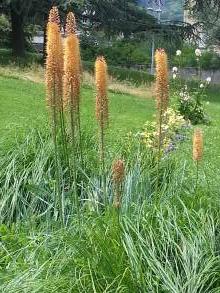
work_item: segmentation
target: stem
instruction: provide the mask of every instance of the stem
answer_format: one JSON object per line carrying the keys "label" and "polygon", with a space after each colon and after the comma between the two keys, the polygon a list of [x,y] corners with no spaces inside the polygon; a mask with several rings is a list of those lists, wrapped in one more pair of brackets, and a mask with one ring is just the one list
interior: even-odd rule
{"label": "stem", "polygon": [[101,169],[101,178],[103,178],[103,194],[105,205],[107,204],[106,184],[105,171],[105,156],[104,139],[104,124],[103,113],[101,110],[100,132],[100,151]]}
{"label": "stem", "polygon": [[101,160],[102,170],[102,174],[106,173],[105,172],[105,160],[104,145],[104,127],[102,124],[100,131],[101,131],[100,136],[100,152]]}
{"label": "stem", "polygon": [[201,79],[201,67],[200,60],[199,56],[197,60],[198,66],[198,76],[200,82]]}
{"label": "stem", "polygon": [[157,165],[157,170],[156,187],[156,194],[158,193],[159,187],[159,176],[160,162],[162,142],[162,112],[163,114],[162,106],[160,106],[159,115],[159,129],[158,144],[158,148]]}
{"label": "stem", "polygon": [[55,78],[54,76],[54,80],[52,96],[52,116],[53,124],[52,128],[53,136],[54,147],[55,165],[55,209],[57,205],[57,200],[59,203],[60,214],[62,215],[62,222],[64,225],[64,213],[62,205],[61,193],[60,188],[61,187],[60,172],[59,157],[58,150],[57,131],[57,111],[56,106],[57,108],[56,101],[56,93]]}
{"label": "stem", "polygon": [[76,112],[75,109],[74,96],[73,85],[71,81],[71,91],[70,96],[71,94],[70,105],[70,115],[71,125],[72,143],[72,155],[73,161],[72,159],[73,167],[73,172],[74,190],[74,196],[73,200],[77,209],[77,210],[79,221],[80,223],[80,219],[79,202],[77,192],[77,180],[76,161],[76,152],[75,135],[75,131],[76,121],[75,116]]}
{"label": "stem", "polygon": [[80,104],[78,103],[80,103],[78,100],[77,107],[77,120],[78,136],[79,152],[82,165],[82,168],[84,164],[83,162],[83,158],[82,145],[82,141],[81,126],[80,111]]}
{"label": "stem", "polygon": [[66,164],[69,170],[69,159],[68,155],[67,140],[65,125],[65,119],[63,105],[63,101],[61,97],[60,102],[60,119],[61,133],[61,137],[63,149],[64,156],[64,160]]}
{"label": "stem", "polygon": [[198,187],[199,173],[199,162],[197,159],[196,164],[196,186],[195,191],[197,191]]}

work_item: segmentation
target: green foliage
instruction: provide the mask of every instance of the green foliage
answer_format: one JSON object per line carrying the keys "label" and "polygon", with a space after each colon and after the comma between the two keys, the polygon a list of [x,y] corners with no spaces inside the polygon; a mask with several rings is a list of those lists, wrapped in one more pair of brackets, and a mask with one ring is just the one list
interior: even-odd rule
{"label": "green foliage", "polygon": [[24,67],[29,66],[35,64],[41,64],[42,62],[42,57],[41,55],[36,53],[30,52],[29,51],[25,53],[25,57],[17,57],[13,54],[12,50],[8,49],[0,49],[0,64],[1,66],[10,65],[15,65],[20,67]]}
{"label": "green foliage", "polygon": [[204,69],[211,69],[215,70],[216,69],[220,69],[220,56],[217,54],[211,51],[206,51],[206,53],[205,51],[201,60],[201,68]]}
{"label": "green foliage", "polygon": [[9,21],[7,17],[3,14],[1,14],[0,17],[0,33],[1,37],[0,42],[0,47],[8,47],[9,45],[10,40],[10,36],[11,30]]}
{"label": "green foliage", "polygon": [[[214,69],[212,70],[219,69],[220,67],[220,56],[212,51],[205,51],[203,52],[202,53],[202,57],[200,61],[200,63],[201,69],[208,70]],[[181,66],[184,67],[191,67],[196,68],[198,65],[195,56],[195,51],[196,47],[184,45],[182,49],[183,53],[183,56],[181,56]],[[175,58],[171,59],[171,64],[175,65],[179,64],[180,61],[177,55],[173,57]]]}
{"label": "green foliage", "polygon": [[123,33],[127,37],[138,32],[146,31],[146,29],[151,29],[156,22],[154,17],[148,14],[146,10],[140,8],[137,4],[137,0],[126,0],[128,1],[120,0],[113,0],[110,2],[107,0],[99,1],[85,0],[82,9],[80,17],[83,19],[83,12],[87,11],[86,17],[89,21],[88,28],[94,28],[95,30],[104,31],[107,37],[113,35],[117,36],[118,34]]}
{"label": "green foliage", "polygon": [[142,42],[137,43],[137,41],[121,41],[113,44],[113,46],[105,48],[103,51],[103,53],[109,61],[110,64],[119,66],[122,65],[126,65],[128,66],[138,64],[150,64],[150,50],[149,46],[147,46]]}
{"label": "green foliage", "polygon": [[151,50],[150,45],[147,39],[145,43],[139,40],[131,40],[111,41],[111,44],[106,44],[106,41],[102,39],[99,41],[101,44],[104,43],[102,46],[94,44],[92,40],[87,40],[83,38],[82,41],[82,59],[88,61],[94,59],[98,55],[104,55],[107,59],[109,64],[116,66],[130,66],[138,64],[143,64],[148,65],[150,62],[150,52]]}
{"label": "green foliage", "polygon": [[192,82],[181,81],[181,68],[183,59],[186,58],[185,51],[176,56],[179,68],[173,66],[173,96],[177,101],[177,105],[179,112],[183,115],[184,119],[189,120],[193,125],[200,124],[209,124],[210,120],[205,111],[204,104],[204,100],[207,99],[207,88],[211,81],[211,77],[207,77],[205,81],[202,80],[201,75],[201,65],[203,62],[204,54],[202,54],[201,50],[197,49],[194,52],[194,59],[197,66],[197,75]]}
{"label": "green foliage", "polygon": [[204,123],[207,124],[211,121],[210,120],[207,116],[204,109],[203,100],[205,96],[200,89],[195,89],[189,93],[189,92],[186,87],[184,90],[180,92],[180,96],[179,100],[178,109],[185,119],[189,120],[193,125],[202,124]]}
{"label": "green foliage", "polygon": [[[74,292],[142,292],[182,292],[186,290],[193,293],[202,292],[218,292],[219,288],[218,274],[220,267],[218,245],[219,237],[217,215],[210,200],[208,208],[203,208],[204,200],[197,205],[195,198],[183,193],[183,198],[170,196],[158,204],[147,201],[141,205],[132,205],[132,212],[120,215],[119,220],[115,211],[110,208],[104,215],[90,214],[86,213],[82,214],[82,221],[80,225],[73,219],[69,225],[63,229],[59,228],[56,222],[51,221],[40,225],[35,218],[31,217],[27,223],[14,225],[11,229],[1,225],[0,230],[4,249],[1,261],[1,276],[0,290],[7,292],[21,292],[25,290],[37,292],[66,292],[70,290]],[[6,274],[6,267],[10,269],[10,274]]]}
{"label": "green foliage", "polygon": [[137,65],[143,65],[149,68],[151,63],[152,45],[152,41],[154,37],[154,39],[156,48],[164,48],[170,57],[172,63],[173,56],[180,45],[178,38],[173,38],[175,37],[165,32],[159,32],[154,35],[151,33],[142,33],[138,34],[133,38],[124,39],[120,40],[113,40],[107,41],[105,37],[96,37],[98,38],[84,37],[83,35],[81,42],[81,51],[83,60],[88,61],[95,59],[97,55],[104,55],[107,59],[109,65],[115,66],[119,66],[134,67]]}
{"label": "green foliage", "polygon": [[198,0],[191,2],[193,1],[186,0],[186,4],[190,10],[190,11],[194,18],[198,20],[198,21],[202,26],[206,36],[206,43],[210,45],[216,45],[218,46],[220,38],[219,32],[220,26],[219,18],[220,6],[220,2],[217,0],[210,1],[208,0]]}

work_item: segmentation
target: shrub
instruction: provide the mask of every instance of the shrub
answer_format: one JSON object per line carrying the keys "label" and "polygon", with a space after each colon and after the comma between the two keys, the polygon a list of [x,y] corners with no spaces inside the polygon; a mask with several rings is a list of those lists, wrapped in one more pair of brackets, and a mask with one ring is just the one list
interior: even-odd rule
{"label": "shrub", "polygon": [[182,62],[182,55],[181,51],[177,52],[177,57],[178,63],[180,67],[173,67],[173,95],[177,103],[177,107],[179,112],[186,120],[190,120],[192,124],[196,125],[197,124],[209,124],[210,120],[205,112],[203,100],[205,99],[206,95],[206,90],[209,85],[211,81],[211,77],[208,77],[204,82],[201,78],[201,64],[203,59],[203,55],[200,49],[196,49],[194,53],[194,58],[197,65],[197,71],[198,73],[196,77],[193,82],[188,82],[182,81],[180,74]]}
{"label": "shrub", "polygon": [[4,65],[2,66],[9,65],[15,65],[21,67],[23,67],[31,65],[34,63],[41,64],[42,62],[42,55],[38,54],[39,53],[27,52],[26,50],[25,57],[15,57],[13,54],[12,50],[8,49],[0,49],[0,65]]}

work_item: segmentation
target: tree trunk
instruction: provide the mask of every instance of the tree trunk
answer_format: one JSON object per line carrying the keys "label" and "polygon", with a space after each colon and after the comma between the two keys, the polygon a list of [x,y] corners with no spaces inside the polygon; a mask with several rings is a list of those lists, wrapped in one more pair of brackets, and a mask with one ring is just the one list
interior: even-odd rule
{"label": "tree trunk", "polygon": [[19,14],[16,10],[11,7],[11,16],[12,34],[12,46],[13,52],[16,56],[23,57],[25,54],[25,44],[24,27],[23,18],[24,18],[22,13]]}

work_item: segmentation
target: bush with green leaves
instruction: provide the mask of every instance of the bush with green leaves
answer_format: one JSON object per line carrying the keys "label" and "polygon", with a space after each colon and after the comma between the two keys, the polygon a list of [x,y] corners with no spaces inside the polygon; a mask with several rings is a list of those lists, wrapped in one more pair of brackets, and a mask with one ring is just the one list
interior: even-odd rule
{"label": "bush with green leaves", "polygon": [[190,91],[192,92],[189,92],[188,88],[185,84],[185,87],[180,91],[179,96],[179,100],[178,109],[185,119],[190,120],[193,125],[200,124],[208,124],[210,123],[210,119],[206,113],[205,114],[204,103],[204,98],[205,100],[206,96],[204,93],[204,89],[199,88],[199,89],[195,88]]}
{"label": "bush with green leaves", "polygon": [[200,49],[196,49],[194,53],[194,58],[197,65],[197,70],[198,74],[193,81],[189,82],[182,80],[181,75],[182,55],[185,55],[179,49],[176,54],[177,56],[179,67],[173,67],[172,72],[173,70],[173,97],[177,104],[177,108],[180,113],[184,118],[185,120],[189,120],[193,125],[200,124],[206,124],[210,123],[210,119],[206,113],[204,105],[204,101],[207,97],[207,92],[206,90],[209,85],[211,81],[211,77],[207,77],[206,80],[202,80],[201,75],[201,60],[203,59],[203,55]]}
{"label": "bush with green leaves", "polygon": [[[181,67],[189,67],[196,68],[199,66],[195,57],[195,53],[196,47],[194,46],[186,45],[182,45],[184,46],[180,49],[183,53],[181,56],[173,55],[173,58],[171,58],[171,64],[174,66],[178,65],[178,67],[181,60]],[[206,50],[202,51],[202,58],[200,59],[200,63],[201,69],[207,70],[211,70],[220,69],[220,58],[218,54],[211,50]]]}

